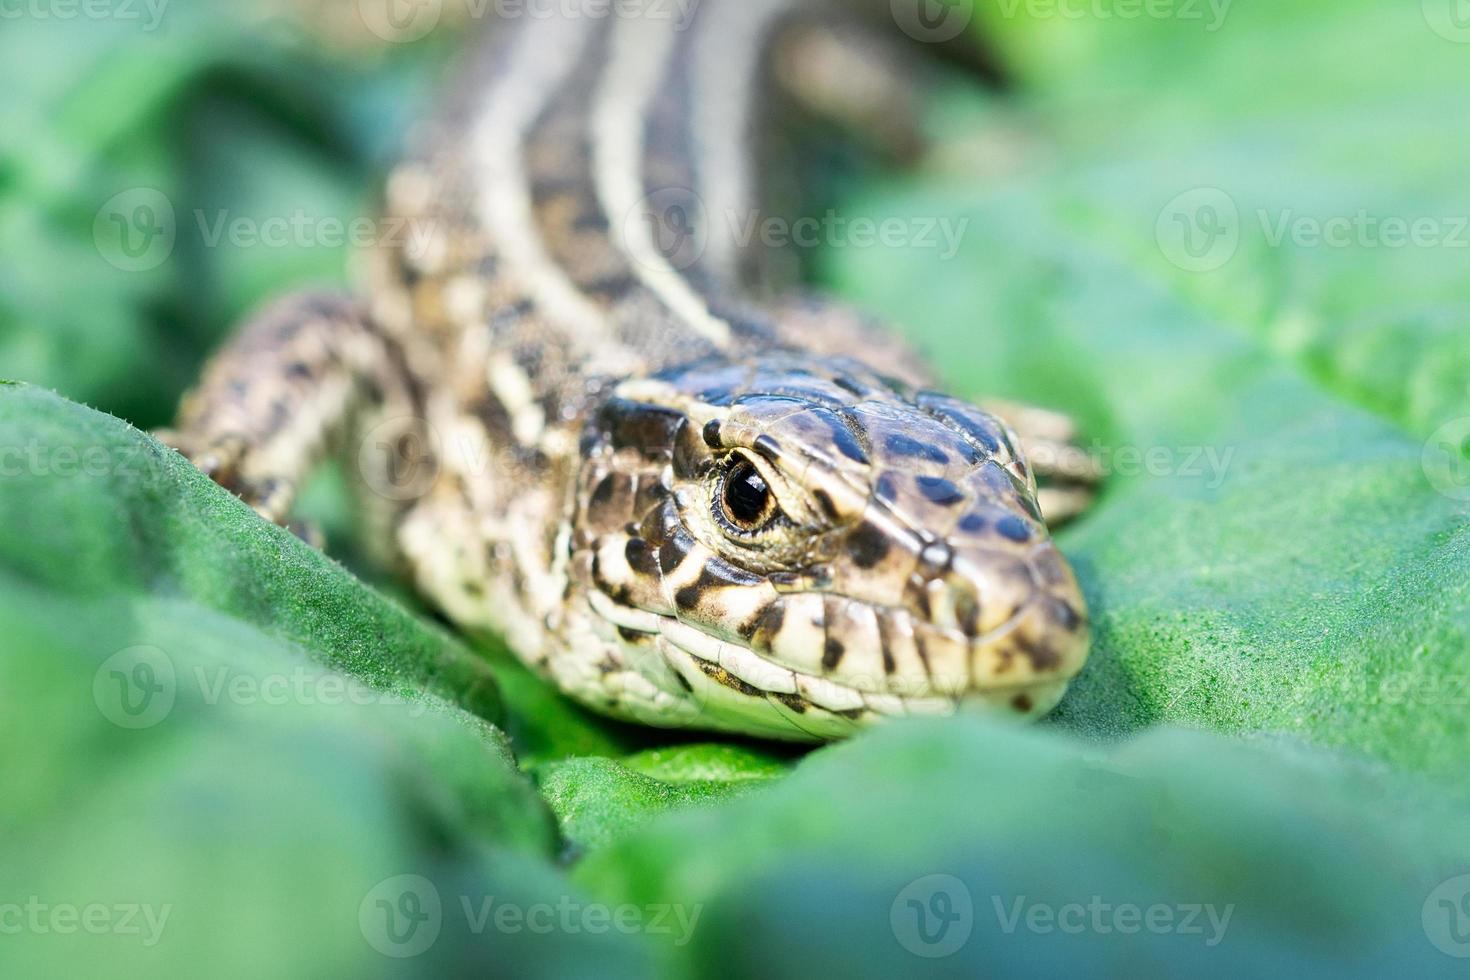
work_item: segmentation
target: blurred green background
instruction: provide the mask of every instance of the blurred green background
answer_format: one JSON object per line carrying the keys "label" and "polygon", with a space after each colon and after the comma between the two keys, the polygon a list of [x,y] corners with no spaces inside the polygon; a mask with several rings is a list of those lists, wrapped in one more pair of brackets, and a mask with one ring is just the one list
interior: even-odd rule
{"label": "blurred green background", "polygon": [[[954,31],[999,59],[1007,84],[991,90],[954,71],[935,76],[923,164],[898,174],[834,163],[823,192],[844,215],[964,221],[960,251],[834,246],[806,258],[821,284],[887,315],[936,358],[957,394],[1015,396],[1077,413],[1111,471],[1102,504],[1061,536],[1095,611],[1096,653],[1057,714],[1030,731],[970,719],[894,725],[816,752],[634,729],[588,717],[530,679],[498,649],[451,636],[385,581],[372,585],[254,516],[140,431],[165,423],[203,359],[248,307],[294,285],[351,278],[347,223],[372,214],[377,184],[461,41],[450,0],[435,32],[391,44],[371,32],[376,3],[28,2],[0,7],[0,378],[0,503],[0,831],[0,977],[220,977],[643,976],[1464,975],[1470,940],[1470,254],[1469,9],[1459,0],[996,0],[929,11],[895,0],[894,20],[914,33]],[[367,576],[329,476],[311,497],[338,554]],[[214,234],[234,220],[280,240]]]}

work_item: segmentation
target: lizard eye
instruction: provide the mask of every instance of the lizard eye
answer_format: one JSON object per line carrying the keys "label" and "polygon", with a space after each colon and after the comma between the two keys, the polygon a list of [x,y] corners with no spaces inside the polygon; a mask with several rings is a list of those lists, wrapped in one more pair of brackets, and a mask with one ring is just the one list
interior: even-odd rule
{"label": "lizard eye", "polygon": [[769,486],[754,465],[747,461],[742,461],[729,470],[723,480],[720,492],[720,514],[728,525],[737,531],[749,533],[758,530],[772,517],[775,510],[775,500]]}

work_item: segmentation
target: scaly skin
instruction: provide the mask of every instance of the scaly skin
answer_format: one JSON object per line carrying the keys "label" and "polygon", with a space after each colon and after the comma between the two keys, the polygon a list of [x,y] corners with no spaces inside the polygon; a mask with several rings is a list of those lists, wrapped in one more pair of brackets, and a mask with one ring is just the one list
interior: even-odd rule
{"label": "scaly skin", "polygon": [[[296,489],[322,454],[343,443],[369,491],[377,539],[392,542],[418,588],[464,629],[498,632],[529,665],[591,708],[652,725],[705,728],[800,740],[836,738],[883,717],[977,707],[1032,718],[1053,708],[1089,648],[1086,610],[1075,580],[1041,520],[1071,515],[1089,500],[1096,469],[1069,446],[1070,423],[1050,413],[1003,406],[1012,427],[977,407],[932,392],[918,359],[851,309],[809,296],[770,300],[784,288],[780,258],[739,246],[731,217],[760,214],[751,196],[762,167],[746,136],[761,99],[762,67],[796,63],[794,101],[869,120],[910,98],[899,71],[880,72],[863,105],[848,85],[852,60],[831,56],[853,37],[809,5],[788,0],[710,0],[683,26],[642,18],[528,20],[497,30],[441,120],[416,137],[418,150],[388,183],[389,226],[409,230],[382,250],[369,304],[318,296],[289,299],[259,317],[217,361],[184,407],[176,440],[185,452],[273,520],[286,521]],[[808,44],[825,45],[823,60],[801,61]]]}

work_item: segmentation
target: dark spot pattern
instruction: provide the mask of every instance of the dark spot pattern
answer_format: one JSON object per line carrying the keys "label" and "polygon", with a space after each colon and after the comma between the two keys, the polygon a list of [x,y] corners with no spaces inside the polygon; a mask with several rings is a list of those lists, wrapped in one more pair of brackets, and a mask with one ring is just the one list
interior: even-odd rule
{"label": "dark spot pattern", "polygon": [[722,589],[760,584],[763,579],[716,559],[711,559],[703,567],[696,582],[675,592],[675,603],[682,610],[688,611],[696,608],[701,597],[708,593]]}
{"label": "dark spot pattern", "polygon": [[[663,484],[660,478],[656,475],[644,475],[639,481],[635,498],[633,513],[641,518],[649,514],[670,497],[670,492]],[[636,530],[630,533],[638,534]]]}
{"label": "dark spot pattern", "polygon": [[875,480],[875,496],[881,501],[888,503],[895,503],[898,499],[898,491],[897,476],[892,472],[884,472]]}
{"label": "dark spot pattern", "polygon": [[655,551],[641,538],[631,538],[625,546],[625,557],[630,567],[635,572],[643,576],[654,577],[659,576],[659,567]]}
{"label": "dark spot pattern", "polygon": [[676,476],[682,479],[690,479],[698,477],[713,464],[704,436],[693,432],[686,421],[679,430],[674,439],[672,458],[673,469]]}
{"label": "dark spot pattern", "polygon": [[803,583],[804,579],[800,573],[788,571],[780,571],[769,574],[769,580],[778,590],[783,589],[789,590],[799,588]]}
{"label": "dark spot pattern", "polygon": [[966,592],[956,596],[955,603],[956,618],[961,630],[968,636],[977,636],[980,613],[980,604],[976,597]]}
{"label": "dark spot pattern", "polygon": [[1051,599],[1048,603],[1048,610],[1052,619],[1064,628],[1071,632],[1075,632],[1082,624],[1082,618],[1074,607],[1063,599]]}
{"label": "dark spot pattern", "polygon": [[915,650],[927,676],[932,676],[932,669],[926,641],[922,633],[916,632],[914,637],[915,643]]}
{"label": "dark spot pattern", "polygon": [[854,433],[841,417],[830,411],[819,409],[810,414],[826,422],[831,432],[833,444],[841,454],[854,461],[865,465],[869,463],[870,457]]}
{"label": "dark spot pattern", "polygon": [[696,585],[703,589],[716,589],[734,587],[747,587],[759,585],[765,580],[761,577],[717,559],[713,559],[707,562]]}
{"label": "dark spot pattern", "polygon": [[839,515],[831,496],[826,490],[819,488],[813,491],[813,497],[826,518],[830,520],[835,521],[839,519]]}
{"label": "dark spot pattern", "polygon": [[727,386],[707,388],[699,394],[700,400],[707,404],[719,407],[729,407],[739,395],[735,388]]}
{"label": "dark spot pattern", "polygon": [[595,508],[606,506],[613,498],[616,492],[619,480],[625,480],[624,475],[615,473],[604,476],[596,486],[590,499],[590,505]]}
{"label": "dark spot pattern", "polygon": [[1000,451],[1003,432],[987,415],[977,408],[950,397],[931,392],[925,392],[918,395],[917,405],[937,418],[971,438],[988,454],[995,455]]}
{"label": "dark spot pattern", "polygon": [[996,522],[996,529],[999,534],[1012,541],[1023,543],[1031,539],[1031,529],[1024,521],[1013,515],[1006,515]]}
{"label": "dark spot pattern", "polygon": [[943,465],[950,462],[949,456],[940,448],[919,441],[901,433],[895,433],[888,436],[884,443],[887,452],[900,458],[921,459]]}
{"label": "dark spot pattern", "polygon": [[772,462],[777,462],[781,454],[781,448],[777,440],[766,434],[762,434],[756,438],[753,444],[754,451],[765,459]]}
{"label": "dark spot pattern", "polygon": [[729,672],[719,665],[695,658],[695,663],[713,680],[721,685],[736,691],[748,697],[759,698],[764,696],[765,692],[742,680]]}
{"label": "dark spot pattern", "polygon": [[778,601],[770,604],[752,616],[740,629],[741,635],[749,641],[754,649],[768,651],[772,640],[779,632],[784,621],[784,605]]}
{"label": "dark spot pattern", "polygon": [[623,473],[609,473],[598,482],[588,503],[588,523],[595,527],[609,528],[623,525],[631,509],[633,494],[633,477]]}
{"label": "dark spot pattern", "polygon": [[843,644],[834,638],[829,637],[824,645],[822,664],[824,670],[830,672],[837,667],[845,653],[845,648]]}
{"label": "dark spot pattern", "polygon": [[617,631],[620,637],[624,642],[635,645],[642,645],[650,642],[653,638],[653,634],[646,633],[628,628],[623,626],[618,626]]}
{"label": "dark spot pattern", "polygon": [[952,506],[963,501],[965,497],[959,487],[950,480],[940,477],[918,476],[916,480],[916,484],[921,494],[930,502],[943,506]]}
{"label": "dark spot pattern", "polygon": [[862,569],[871,569],[883,561],[890,551],[891,545],[887,537],[882,530],[868,522],[864,522],[852,531],[847,540],[848,552],[855,565]]}
{"label": "dark spot pattern", "polygon": [[688,556],[695,544],[695,539],[680,527],[662,541],[657,554],[659,567],[663,575],[669,576],[679,568]]}
{"label": "dark spot pattern", "polygon": [[592,582],[602,594],[612,599],[620,605],[633,605],[628,593],[628,586],[620,585],[613,588],[612,582],[603,578],[603,555],[593,552],[592,557]]}
{"label": "dark spot pattern", "polygon": [[614,274],[586,282],[583,287],[587,293],[610,302],[615,302],[628,296],[637,286],[637,281],[631,276],[624,274]]}
{"label": "dark spot pattern", "polygon": [[603,426],[614,449],[631,448],[650,456],[667,454],[672,449],[677,432],[685,417],[677,411],[624,399],[612,399],[603,409]]}
{"label": "dark spot pattern", "polygon": [[960,521],[958,525],[959,530],[968,534],[976,534],[984,530],[986,526],[986,522],[983,515],[976,513],[972,513],[964,516]]}
{"label": "dark spot pattern", "polygon": [[1014,641],[1021,653],[1030,661],[1034,670],[1039,673],[1051,671],[1060,665],[1061,659],[1057,652],[1044,643],[1038,643],[1023,635],[1017,634]]}
{"label": "dark spot pattern", "polygon": [[806,701],[798,695],[781,692],[774,692],[768,695],[795,713],[802,714],[806,712],[808,706]]}

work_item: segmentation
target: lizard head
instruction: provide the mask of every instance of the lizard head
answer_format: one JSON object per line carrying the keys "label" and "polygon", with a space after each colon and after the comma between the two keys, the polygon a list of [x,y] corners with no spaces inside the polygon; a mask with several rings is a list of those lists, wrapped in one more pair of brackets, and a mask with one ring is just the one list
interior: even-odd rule
{"label": "lizard head", "polygon": [[832,738],[889,715],[948,713],[977,704],[1013,716],[1035,717],[1052,709],[1085,660],[1089,640],[1083,596],[1038,513],[1035,481],[1005,424],[971,405],[937,394],[915,392],[855,362],[777,353],[748,364],[702,363],[621,384],[589,431],[573,545],[573,567],[609,643],[617,643],[631,678],[606,707],[644,720],[792,738]]}

